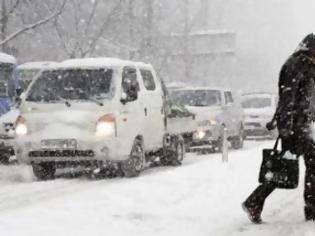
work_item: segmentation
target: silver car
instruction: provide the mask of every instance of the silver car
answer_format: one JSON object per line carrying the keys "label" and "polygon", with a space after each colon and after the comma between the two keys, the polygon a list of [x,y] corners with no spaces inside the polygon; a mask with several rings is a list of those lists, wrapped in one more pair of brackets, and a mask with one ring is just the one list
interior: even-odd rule
{"label": "silver car", "polygon": [[266,128],[266,123],[270,121],[273,116],[277,106],[277,96],[273,94],[269,93],[252,93],[248,94],[243,94],[242,99],[242,106],[244,110],[245,114],[245,134],[247,139],[275,138],[276,138],[278,134],[276,130],[272,131],[268,131]]}
{"label": "silver car", "polygon": [[172,94],[175,100],[179,103],[186,106],[188,110],[196,115],[196,119],[198,123],[198,130],[194,135],[191,144],[190,150],[195,151],[221,151],[223,136],[223,131],[227,129],[227,136],[233,148],[238,149],[243,148],[244,134],[244,114],[240,103],[236,98],[232,90],[220,88],[208,87],[191,87],[189,88],[184,88],[173,90]]}

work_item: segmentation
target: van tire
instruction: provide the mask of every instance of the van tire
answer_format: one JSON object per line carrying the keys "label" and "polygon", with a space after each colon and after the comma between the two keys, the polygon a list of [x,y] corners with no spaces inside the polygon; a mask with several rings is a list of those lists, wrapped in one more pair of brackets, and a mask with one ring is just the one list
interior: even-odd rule
{"label": "van tire", "polygon": [[54,163],[37,163],[39,164],[32,163],[33,172],[37,179],[40,180],[47,180],[54,179],[56,171],[56,167]]}
{"label": "van tire", "polygon": [[183,160],[185,157],[186,152],[184,139],[180,136],[175,136],[171,137],[171,142],[169,146],[170,147],[164,147],[163,157],[160,157],[160,161],[163,166],[176,166],[181,165]]}
{"label": "van tire", "polygon": [[0,164],[7,165],[9,164],[10,156],[10,155],[5,154],[1,154],[0,157]]}
{"label": "van tire", "polygon": [[139,176],[144,167],[144,163],[145,155],[143,145],[143,143],[141,139],[136,139],[134,143],[128,160],[123,163],[122,164],[122,170],[125,176],[126,177],[130,178]]}

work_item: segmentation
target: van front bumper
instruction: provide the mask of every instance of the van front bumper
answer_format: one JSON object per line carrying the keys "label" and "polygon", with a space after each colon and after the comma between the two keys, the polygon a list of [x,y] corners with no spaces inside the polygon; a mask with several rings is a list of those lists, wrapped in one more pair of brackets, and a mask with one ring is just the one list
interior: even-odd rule
{"label": "van front bumper", "polygon": [[115,138],[102,141],[97,140],[91,141],[83,141],[77,140],[76,148],[70,148],[66,149],[60,148],[43,148],[41,141],[36,142],[32,141],[23,141],[25,142],[17,141],[14,147],[17,159],[21,162],[29,164],[31,163],[52,162],[73,162],[96,161],[107,161],[118,162],[127,160],[129,157],[130,148],[126,142],[122,143],[120,139]]}

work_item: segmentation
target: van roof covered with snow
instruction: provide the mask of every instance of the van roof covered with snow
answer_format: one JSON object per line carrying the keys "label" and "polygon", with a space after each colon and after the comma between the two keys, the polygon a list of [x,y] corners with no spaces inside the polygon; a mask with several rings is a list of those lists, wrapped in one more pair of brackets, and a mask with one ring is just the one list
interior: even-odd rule
{"label": "van roof covered with snow", "polygon": [[16,58],[8,54],[0,52],[0,63],[14,64],[18,63],[17,62]]}
{"label": "van roof covered with snow", "polygon": [[276,97],[277,95],[273,93],[265,92],[256,92],[251,93],[246,93],[242,94],[242,97],[246,98],[249,97]]}
{"label": "van roof covered with snow", "polygon": [[18,66],[18,69],[21,70],[39,70],[48,68],[54,66],[58,65],[58,63],[53,61],[35,61],[33,62],[27,62]]}
{"label": "van roof covered with snow", "polygon": [[72,59],[66,60],[58,64],[59,65],[55,68],[58,69],[79,68],[94,68],[111,67],[115,67],[132,66],[146,68],[152,68],[151,64],[147,64],[142,62],[137,62],[125,60],[123,60],[116,58],[112,58],[100,57],[98,58],[92,58],[76,59]]}
{"label": "van roof covered with snow", "polygon": [[190,86],[189,87],[185,87],[177,89],[175,90],[180,91],[195,90],[215,90],[226,91],[230,91],[232,90],[228,88],[213,86],[214,87],[203,86],[205,87],[200,86],[196,87]]}

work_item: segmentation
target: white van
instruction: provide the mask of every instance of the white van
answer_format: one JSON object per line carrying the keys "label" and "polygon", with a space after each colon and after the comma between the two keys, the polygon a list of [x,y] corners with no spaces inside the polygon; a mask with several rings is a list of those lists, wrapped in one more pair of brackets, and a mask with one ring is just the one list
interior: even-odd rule
{"label": "white van", "polygon": [[163,164],[180,164],[186,152],[180,130],[169,132],[167,110],[165,99],[165,91],[152,66],[147,64],[108,58],[89,58],[87,59],[75,59],[62,62],[56,67],[42,71],[32,82],[23,97],[20,109],[21,115],[17,120],[15,125],[16,139],[15,152],[18,160],[32,165],[34,174],[40,179],[48,179],[54,176],[56,169],[74,165],[90,167],[95,171],[102,171],[109,167],[122,170],[125,175],[129,177],[137,176],[147,163],[152,162],[158,155]]}
{"label": "white van", "polygon": [[273,130],[271,131],[267,130],[266,125],[268,122],[272,120],[277,107],[278,100],[277,95],[270,93],[250,93],[246,94],[243,94],[242,99],[242,106],[244,110],[245,114],[245,133],[247,139],[270,138],[277,138],[278,134],[277,130]]}

